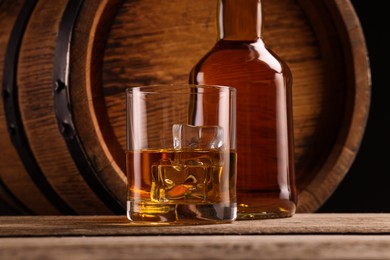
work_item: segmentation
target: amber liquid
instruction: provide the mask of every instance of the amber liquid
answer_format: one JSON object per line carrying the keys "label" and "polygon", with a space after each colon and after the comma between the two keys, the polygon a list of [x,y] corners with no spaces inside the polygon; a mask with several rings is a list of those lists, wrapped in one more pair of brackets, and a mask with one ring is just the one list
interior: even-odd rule
{"label": "amber liquid", "polygon": [[181,150],[165,149],[163,150],[152,150],[130,151],[126,152],[128,184],[128,218],[133,221],[140,221],[173,224],[179,223],[190,224],[200,224],[210,222],[232,222],[236,217],[236,172],[235,152],[226,152],[217,149],[203,150]]}
{"label": "amber liquid", "polygon": [[264,46],[263,41],[260,39],[254,42],[220,40],[208,54],[196,65],[191,73],[191,83],[234,86],[237,90],[237,152],[238,156],[237,175],[237,189],[238,219],[285,217],[295,214],[296,193],[294,183],[293,145],[292,132],[291,91],[290,72],[287,66]]}

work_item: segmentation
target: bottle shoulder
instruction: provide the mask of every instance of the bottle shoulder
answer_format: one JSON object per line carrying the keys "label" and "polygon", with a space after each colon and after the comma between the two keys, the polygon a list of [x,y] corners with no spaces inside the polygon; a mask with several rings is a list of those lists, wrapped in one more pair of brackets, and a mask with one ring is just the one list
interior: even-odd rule
{"label": "bottle shoulder", "polygon": [[288,65],[260,40],[253,42],[230,41],[220,40],[214,46],[197,64],[198,69],[211,66],[226,67],[230,68],[234,67],[234,64],[239,67],[249,67],[254,69],[257,67],[263,70],[267,69],[276,73],[290,74]]}

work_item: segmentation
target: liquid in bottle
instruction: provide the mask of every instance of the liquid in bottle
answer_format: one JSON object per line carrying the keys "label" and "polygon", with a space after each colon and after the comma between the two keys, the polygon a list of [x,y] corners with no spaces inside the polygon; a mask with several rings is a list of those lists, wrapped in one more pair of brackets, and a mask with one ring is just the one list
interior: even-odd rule
{"label": "liquid in bottle", "polygon": [[262,6],[260,0],[218,0],[218,40],[214,46],[193,68],[190,75],[190,83],[196,84],[221,85],[231,86],[237,88],[237,187],[238,219],[249,219],[290,217],[296,212],[296,194],[294,174],[292,106],[292,76],[287,64],[267,47],[262,36]]}

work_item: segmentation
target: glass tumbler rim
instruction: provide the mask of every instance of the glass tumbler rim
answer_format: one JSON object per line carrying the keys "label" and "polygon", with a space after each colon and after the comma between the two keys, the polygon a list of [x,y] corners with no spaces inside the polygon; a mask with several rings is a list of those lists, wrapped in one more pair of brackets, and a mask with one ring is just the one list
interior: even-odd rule
{"label": "glass tumbler rim", "polygon": [[183,91],[183,86],[192,88],[197,89],[212,89],[219,90],[228,91],[233,94],[237,92],[236,88],[232,86],[223,85],[201,84],[184,84],[177,83],[173,84],[159,84],[143,85],[131,87],[127,87],[125,90],[127,94],[131,94],[135,92],[138,92],[146,94],[150,94],[159,93],[162,88],[169,88],[169,90],[172,94],[172,91]]}

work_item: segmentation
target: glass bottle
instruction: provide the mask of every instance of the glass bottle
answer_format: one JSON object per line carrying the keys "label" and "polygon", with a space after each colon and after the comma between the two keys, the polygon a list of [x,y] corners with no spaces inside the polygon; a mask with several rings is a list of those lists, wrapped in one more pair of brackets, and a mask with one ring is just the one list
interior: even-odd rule
{"label": "glass bottle", "polygon": [[263,25],[261,0],[218,0],[217,16],[218,30],[218,40],[214,46],[193,68],[190,75],[190,83],[197,84],[219,85],[234,86],[237,90],[237,187],[238,219],[251,219],[289,217],[295,213],[297,199],[294,176],[294,162],[292,108],[292,77],[288,65],[266,46],[262,36]]}

